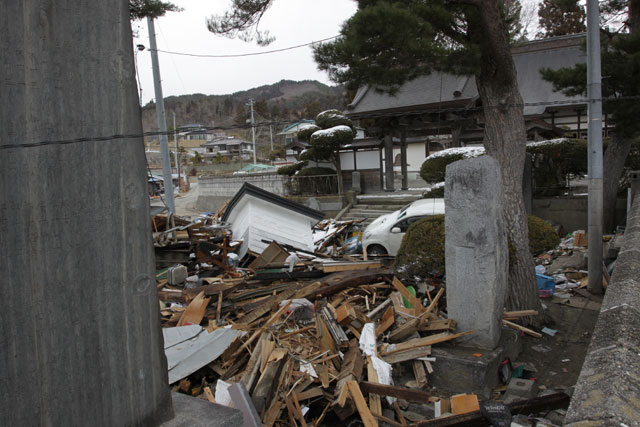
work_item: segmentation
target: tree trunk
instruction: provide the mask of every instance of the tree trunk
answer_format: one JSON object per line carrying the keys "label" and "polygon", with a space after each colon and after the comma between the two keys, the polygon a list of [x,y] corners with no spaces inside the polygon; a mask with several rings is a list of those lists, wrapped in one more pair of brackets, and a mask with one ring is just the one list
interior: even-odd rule
{"label": "tree trunk", "polygon": [[604,217],[604,233],[612,232],[616,225],[616,206],[618,187],[624,168],[624,164],[631,148],[633,139],[629,137],[619,137],[613,134],[610,142],[604,154],[603,165],[603,169],[605,173],[603,177],[603,195]]}
{"label": "tree trunk", "polygon": [[337,178],[338,190],[340,195],[344,195],[344,189],[342,173],[341,166],[340,154],[339,149],[335,154],[334,160],[334,165],[336,168],[337,174]]}
{"label": "tree trunk", "polygon": [[[539,309],[540,303],[537,293],[533,259],[529,251],[527,218],[524,204],[522,183],[526,144],[526,131],[523,113],[523,102],[518,89],[515,69],[504,27],[496,1],[483,0],[479,8],[480,22],[477,27],[469,30],[481,31],[481,69],[476,81],[480,97],[483,103],[485,126],[485,137],[484,144],[488,154],[496,158],[501,168],[503,191],[503,204],[508,238],[515,249],[509,271],[509,280],[505,304],[508,310]],[[524,319],[527,324],[538,323],[533,319]]]}

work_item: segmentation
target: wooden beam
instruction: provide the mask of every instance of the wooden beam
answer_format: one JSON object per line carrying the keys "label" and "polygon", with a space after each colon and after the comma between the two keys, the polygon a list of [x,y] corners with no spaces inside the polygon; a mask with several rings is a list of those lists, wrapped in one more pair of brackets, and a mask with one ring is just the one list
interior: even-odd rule
{"label": "wooden beam", "polygon": [[394,277],[392,283],[393,285],[400,293],[413,307],[415,309],[422,307],[421,301],[412,294],[397,277]]}
{"label": "wooden beam", "polygon": [[424,404],[428,403],[433,400],[431,394],[425,391],[395,386],[379,384],[370,382],[360,381],[360,389],[366,393],[373,393],[382,396],[388,396],[406,400],[410,402]]}

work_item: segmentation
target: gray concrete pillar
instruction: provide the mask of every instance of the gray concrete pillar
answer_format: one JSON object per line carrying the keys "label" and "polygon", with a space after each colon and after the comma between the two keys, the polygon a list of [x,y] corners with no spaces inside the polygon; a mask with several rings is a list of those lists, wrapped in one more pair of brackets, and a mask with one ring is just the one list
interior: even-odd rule
{"label": "gray concrete pillar", "polygon": [[501,331],[501,321],[507,282],[508,256],[506,230],[503,217],[501,177],[497,161],[489,155],[458,161],[447,166],[446,171],[445,198],[445,247],[447,283],[447,306],[449,318],[456,320],[459,331],[476,330],[475,334],[469,336],[467,344],[491,350],[497,346]]}
{"label": "gray concrete pillar", "polygon": [[385,191],[390,191],[390,192],[395,190],[394,185],[393,157],[393,143],[391,135],[385,135],[384,140],[384,152],[385,168],[384,172],[385,180]]}
{"label": "gray concrete pillar", "polygon": [[406,130],[403,129],[401,132],[401,167],[402,179],[401,190],[408,190],[408,182],[407,159],[407,147],[406,134]]}
{"label": "gray concrete pillar", "polygon": [[159,318],[146,182],[146,166],[142,137],[90,139],[115,135],[141,135],[142,129],[135,79],[128,2],[121,0],[29,0],[4,2],[0,8],[0,49],[3,53],[0,75],[0,286],[3,308],[0,329],[0,421],[6,426],[100,426],[155,425],[173,416]]}

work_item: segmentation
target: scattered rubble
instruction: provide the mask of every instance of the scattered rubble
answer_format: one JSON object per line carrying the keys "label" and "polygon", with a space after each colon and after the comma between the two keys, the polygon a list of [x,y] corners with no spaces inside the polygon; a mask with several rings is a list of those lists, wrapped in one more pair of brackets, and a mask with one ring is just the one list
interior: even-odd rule
{"label": "scattered rubble", "polygon": [[[274,240],[262,239],[264,249],[259,253],[248,249],[242,259],[236,254],[244,242],[233,235],[231,225],[222,222],[223,210],[188,221],[180,217],[159,215],[152,218],[158,270],[157,281],[170,382],[174,390],[214,402],[242,406],[242,410],[255,415],[263,425],[331,425],[358,416],[365,425],[455,425],[456,420],[483,420],[508,410],[566,408],[568,398],[563,392],[536,398],[535,369],[525,364],[509,364],[504,385],[494,390],[493,401],[473,394],[453,395],[429,388],[429,377],[438,366],[431,349],[476,331],[457,331],[455,319],[447,318],[444,279],[417,283],[403,283],[381,259],[366,260],[358,251],[359,234],[358,221],[323,220],[314,227],[313,250]],[[578,269],[547,270],[560,255],[583,249],[573,247],[573,240],[565,239],[557,249],[537,259],[547,289],[554,282],[548,300],[568,305],[587,285],[586,272]],[[539,314],[531,310],[503,313],[503,325],[537,338],[544,336],[539,331],[517,324],[519,318]],[[541,331],[550,338],[563,331],[544,327]],[[549,348],[541,344],[532,349],[545,353]],[[408,371],[411,381],[398,381],[400,372],[406,378]]]}

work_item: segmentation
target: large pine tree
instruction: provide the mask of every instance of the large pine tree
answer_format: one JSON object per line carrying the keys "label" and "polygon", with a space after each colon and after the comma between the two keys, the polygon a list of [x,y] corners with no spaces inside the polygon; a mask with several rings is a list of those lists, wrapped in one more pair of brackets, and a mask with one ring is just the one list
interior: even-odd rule
{"label": "large pine tree", "polygon": [[538,34],[538,37],[552,37],[585,32],[586,28],[585,24],[586,14],[584,7],[580,5],[578,0],[542,0],[538,10],[539,24],[541,30]]}
{"label": "large pine tree", "polygon": [[[484,111],[485,133],[484,143],[488,153],[497,159],[501,169],[505,218],[508,226],[508,235],[516,250],[510,273],[506,305],[510,309],[539,308],[533,261],[528,248],[527,222],[522,194],[522,180],[525,157],[526,133],[523,114],[523,103],[517,84],[515,67],[510,51],[511,29],[518,19],[508,12],[514,9],[511,0],[399,0],[395,1],[359,0],[357,13],[345,23],[341,31],[341,37],[316,49],[315,56],[320,68],[328,71],[333,80],[345,83],[352,88],[366,84],[391,92],[410,79],[439,70],[460,74],[474,74]],[[257,13],[255,8],[271,1],[259,0],[234,0],[234,11],[218,19],[226,19],[227,25],[238,23],[238,29],[247,18],[246,13]]]}
{"label": "large pine tree", "polygon": [[[612,232],[615,226],[616,202],[619,182],[624,170],[624,164],[633,143],[640,135],[640,104],[637,99],[640,95],[640,22],[640,0],[610,0],[600,6],[605,13],[602,20],[609,23],[611,15],[627,14],[622,27],[615,32],[611,32],[605,29],[601,30],[601,55],[603,82],[602,81],[603,109],[609,116],[609,123],[616,127],[611,133],[610,141],[604,153],[603,164],[603,200],[604,232]],[[560,90],[571,96],[587,94],[587,75],[586,64],[579,64],[574,67],[555,70],[543,69],[542,76],[553,83],[556,90]]]}

